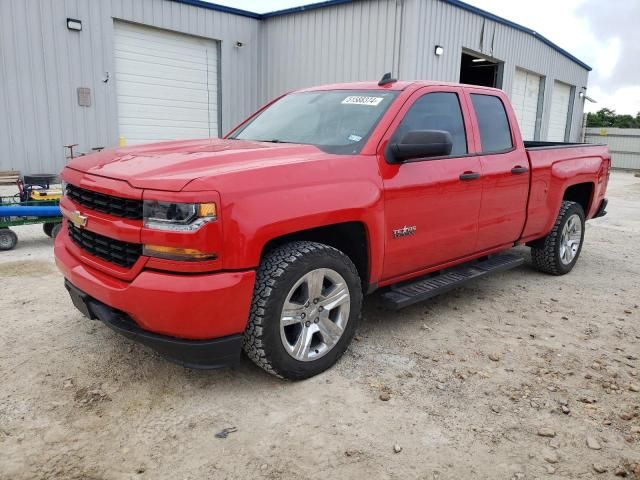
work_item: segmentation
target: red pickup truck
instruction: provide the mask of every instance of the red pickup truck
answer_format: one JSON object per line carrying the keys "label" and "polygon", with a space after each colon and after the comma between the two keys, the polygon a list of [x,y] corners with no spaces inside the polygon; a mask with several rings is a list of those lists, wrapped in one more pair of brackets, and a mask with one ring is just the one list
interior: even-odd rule
{"label": "red pickup truck", "polygon": [[178,141],[107,150],[71,161],[62,173],[66,192],[60,203],[66,221],[55,243],[55,257],[75,306],[86,316],[152,348],[169,359],[189,367],[211,368],[235,363],[243,349],[256,364],[274,375],[295,379],[310,377],[330,367],[345,352],[357,328],[364,294],[380,289],[382,298],[391,308],[400,308],[454,288],[466,281],[522,264],[522,257],[504,252],[521,243],[531,247],[533,267],[553,275],[564,275],[573,269],[582,248],[585,220],[604,215],[611,158],[604,146],[522,141],[511,105],[503,91],[482,87],[421,81],[406,82],[386,78],[379,82],[330,85],[289,93],[268,104],[221,139]]}

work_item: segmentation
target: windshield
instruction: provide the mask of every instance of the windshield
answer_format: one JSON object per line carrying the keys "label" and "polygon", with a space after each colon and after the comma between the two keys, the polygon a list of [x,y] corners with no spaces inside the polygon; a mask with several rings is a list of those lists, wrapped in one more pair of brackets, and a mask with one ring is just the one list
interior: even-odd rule
{"label": "windshield", "polygon": [[358,153],[382,115],[397,96],[397,92],[373,90],[369,91],[334,90],[295,93],[285,96],[270,106],[229,138],[274,142],[311,144],[330,152],[347,154]]}

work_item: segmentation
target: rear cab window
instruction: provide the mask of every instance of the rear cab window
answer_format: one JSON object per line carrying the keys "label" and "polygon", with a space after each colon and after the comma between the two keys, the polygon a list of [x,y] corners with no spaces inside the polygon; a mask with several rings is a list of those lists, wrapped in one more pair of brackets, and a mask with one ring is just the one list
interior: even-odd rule
{"label": "rear cab window", "polygon": [[510,126],[504,105],[500,98],[494,95],[478,94],[471,93],[471,99],[476,115],[481,139],[482,153],[497,153],[506,152],[513,149],[513,144]]}

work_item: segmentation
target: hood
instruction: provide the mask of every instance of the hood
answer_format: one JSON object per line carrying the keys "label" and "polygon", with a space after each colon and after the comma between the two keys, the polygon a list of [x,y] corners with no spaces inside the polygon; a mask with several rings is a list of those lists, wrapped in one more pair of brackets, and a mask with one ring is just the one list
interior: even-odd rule
{"label": "hood", "polygon": [[125,181],[135,188],[175,191],[180,191],[191,181],[201,177],[209,177],[242,170],[250,170],[285,164],[307,161],[327,154],[314,146],[297,144],[281,144],[242,140],[220,139],[211,139],[167,142],[106,150],[93,154],[76,158],[67,165],[71,169],[94,175]]}

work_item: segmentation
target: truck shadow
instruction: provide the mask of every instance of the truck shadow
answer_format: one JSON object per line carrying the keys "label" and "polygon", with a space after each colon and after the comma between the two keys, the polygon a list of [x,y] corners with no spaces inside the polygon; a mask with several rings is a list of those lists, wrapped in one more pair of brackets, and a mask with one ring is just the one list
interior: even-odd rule
{"label": "truck shadow", "polygon": [[[123,338],[103,325],[96,323],[101,345],[110,345],[110,353],[98,370],[112,370],[116,368],[132,376],[131,381],[137,382],[139,388],[155,389],[159,383],[163,385],[162,392],[193,388],[198,389],[213,388],[223,383],[225,388],[239,392],[250,389],[253,393],[293,383],[270,375],[255,365],[242,353],[236,366],[213,370],[190,369],[170,362],[146,347]],[[447,317],[487,305],[488,299],[495,299],[493,292],[501,285],[512,285],[515,289],[533,273],[528,249],[522,247],[518,253],[525,257],[526,263],[511,270],[490,276],[485,280],[471,282],[441,295],[398,311],[391,310],[384,305],[380,297],[382,290],[365,297],[361,324],[356,337],[376,336],[384,343],[384,337],[393,338],[402,321],[402,328],[419,329],[429,329],[435,321],[446,321]],[[357,341],[349,348],[358,349]],[[315,378],[331,374],[331,370]],[[301,383],[317,380],[311,379]]]}

